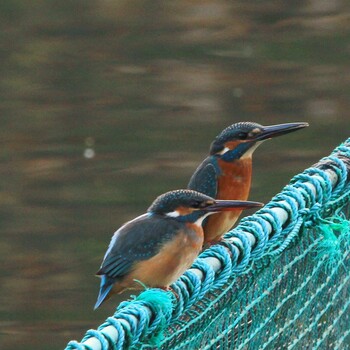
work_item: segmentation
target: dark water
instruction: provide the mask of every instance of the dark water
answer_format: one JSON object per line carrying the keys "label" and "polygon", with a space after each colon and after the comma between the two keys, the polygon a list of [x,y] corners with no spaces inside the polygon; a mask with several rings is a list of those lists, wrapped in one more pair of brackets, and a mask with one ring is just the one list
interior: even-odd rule
{"label": "dark water", "polygon": [[0,5],[0,118],[1,122],[0,173],[1,266],[0,349],[62,349],[70,338],[81,338],[87,329],[97,326],[113,312],[116,301],[108,303],[95,313],[92,309],[98,292],[98,281],[94,276],[112,234],[122,223],[143,212],[157,195],[167,190],[184,187],[215,135],[233,122],[250,120],[265,124],[307,120],[311,124],[307,130],[268,142],[256,152],[251,200],[267,201],[294,175],[326,155],[350,134],[349,100],[350,90],[350,7],[348,2],[319,0],[299,1],[101,1],[47,1],[1,0]]}

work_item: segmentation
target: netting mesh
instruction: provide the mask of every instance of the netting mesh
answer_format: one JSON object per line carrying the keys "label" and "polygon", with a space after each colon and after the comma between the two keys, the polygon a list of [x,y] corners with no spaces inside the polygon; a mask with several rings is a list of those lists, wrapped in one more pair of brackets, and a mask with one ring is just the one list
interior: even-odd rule
{"label": "netting mesh", "polygon": [[265,256],[255,262],[253,266],[240,277],[231,279],[222,289],[213,291],[169,328],[160,348],[165,349],[314,349],[343,349],[350,348],[350,307],[349,290],[350,284],[349,265],[349,223],[345,218],[344,213],[350,213],[344,208],[343,214],[338,213],[328,225],[303,230],[294,244],[281,255],[271,260]]}

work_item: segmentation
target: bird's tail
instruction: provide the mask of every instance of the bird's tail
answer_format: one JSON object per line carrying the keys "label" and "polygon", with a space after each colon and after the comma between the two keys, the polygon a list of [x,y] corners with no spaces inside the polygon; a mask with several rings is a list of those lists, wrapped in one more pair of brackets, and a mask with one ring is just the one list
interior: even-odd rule
{"label": "bird's tail", "polygon": [[102,275],[101,278],[100,289],[99,293],[94,309],[95,311],[106,299],[107,301],[107,297],[112,288],[115,281],[116,280],[112,279],[105,275]]}

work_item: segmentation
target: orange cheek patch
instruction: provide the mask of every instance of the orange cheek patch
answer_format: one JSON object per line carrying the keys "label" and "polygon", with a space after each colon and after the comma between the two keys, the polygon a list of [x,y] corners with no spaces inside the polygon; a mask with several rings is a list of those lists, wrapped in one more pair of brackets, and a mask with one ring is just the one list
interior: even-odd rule
{"label": "orange cheek patch", "polygon": [[187,215],[192,213],[194,211],[190,208],[186,207],[180,207],[175,210],[181,215]]}
{"label": "orange cheek patch", "polygon": [[235,149],[241,142],[242,144],[242,141],[230,141],[226,143],[225,142],[225,147],[229,148],[231,150]]}
{"label": "orange cheek patch", "polygon": [[227,148],[229,148],[231,150],[235,149],[237,146],[243,143],[250,142],[250,140],[237,140],[235,141],[230,141],[224,144],[226,145],[223,145]]}

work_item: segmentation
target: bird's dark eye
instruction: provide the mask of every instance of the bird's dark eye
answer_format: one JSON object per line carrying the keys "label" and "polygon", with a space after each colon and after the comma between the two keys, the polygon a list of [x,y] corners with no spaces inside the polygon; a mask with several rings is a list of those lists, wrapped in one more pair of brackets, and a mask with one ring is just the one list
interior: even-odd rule
{"label": "bird's dark eye", "polygon": [[199,209],[206,208],[208,206],[213,204],[214,203],[207,201],[209,202],[205,201],[194,201],[191,205],[192,208]]}
{"label": "bird's dark eye", "polygon": [[200,208],[202,207],[202,203],[204,202],[197,201],[193,201],[191,204],[192,209],[193,208],[197,208],[195,209]]}
{"label": "bird's dark eye", "polygon": [[238,139],[243,140],[247,139],[248,135],[248,133],[242,132],[241,131],[238,135]]}

